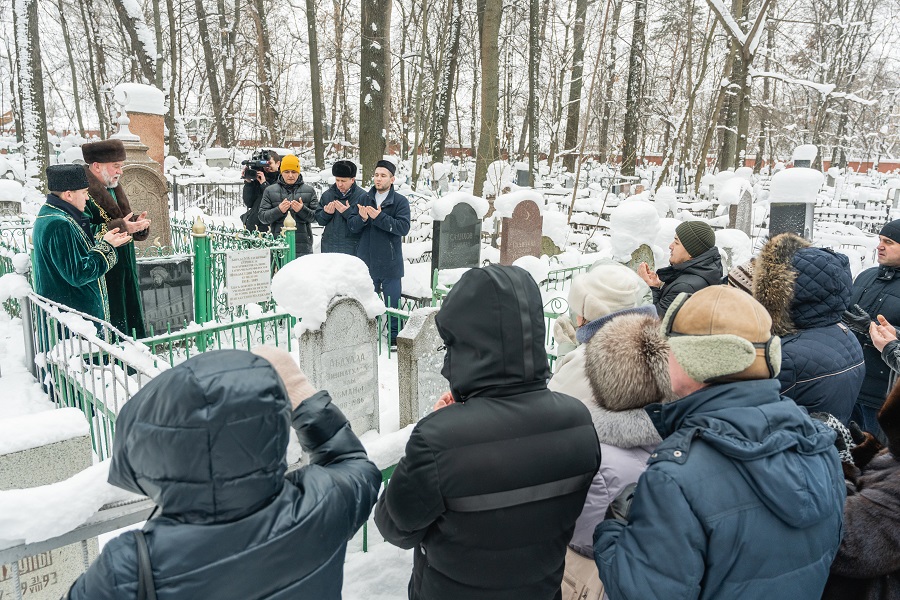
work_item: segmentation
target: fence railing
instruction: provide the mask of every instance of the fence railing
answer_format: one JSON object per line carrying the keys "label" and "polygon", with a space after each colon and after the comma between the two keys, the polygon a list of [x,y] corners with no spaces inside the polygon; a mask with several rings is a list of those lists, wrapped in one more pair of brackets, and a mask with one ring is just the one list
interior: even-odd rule
{"label": "fence railing", "polygon": [[242,196],[244,185],[242,181],[217,183],[179,182],[176,177],[173,181],[171,188],[173,209],[177,211],[195,207],[203,209],[207,214],[230,215],[238,208],[244,208]]}

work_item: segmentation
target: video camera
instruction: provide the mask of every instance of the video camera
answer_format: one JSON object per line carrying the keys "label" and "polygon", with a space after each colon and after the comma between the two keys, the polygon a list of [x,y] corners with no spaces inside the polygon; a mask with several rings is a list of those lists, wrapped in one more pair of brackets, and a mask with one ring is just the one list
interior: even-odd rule
{"label": "video camera", "polygon": [[[252,156],[251,159],[242,161],[241,165],[245,166],[247,171],[252,171],[256,172],[263,171],[268,166],[270,157],[269,150],[264,149],[256,151]],[[251,179],[255,178],[254,175]]]}

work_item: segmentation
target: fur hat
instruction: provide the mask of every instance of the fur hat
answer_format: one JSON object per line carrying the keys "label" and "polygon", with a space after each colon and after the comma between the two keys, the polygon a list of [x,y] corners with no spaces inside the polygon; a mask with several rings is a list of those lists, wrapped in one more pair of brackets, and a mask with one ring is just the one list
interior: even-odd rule
{"label": "fur hat", "polygon": [[771,334],[772,321],[764,306],[747,294],[729,286],[715,285],[703,289],[691,295],[680,293],[670,306],[663,319],[662,330],[678,363],[691,378],[698,382],[712,383],[773,378],[780,372],[781,350],[780,338]]}
{"label": "fur hat", "polygon": [[89,184],[84,166],[75,164],[65,164],[63,165],[54,165],[47,167],[46,172],[47,176],[48,188],[49,192],[56,192],[75,191],[89,188]]}
{"label": "fur hat", "polygon": [[676,227],[676,234],[682,245],[691,257],[694,258],[713,247],[716,243],[715,234],[712,229],[706,222],[700,221],[684,221]]}
{"label": "fur hat", "polygon": [[126,154],[124,145],[122,140],[112,139],[95,142],[86,143],[81,146],[84,160],[87,165],[95,163],[103,163],[122,162],[126,160]]}
{"label": "fur hat", "polygon": [[357,168],[356,164],[348,160],[339,160],[332,165],[332,174],[334,177],[349,178],[355,178],[357,173]]}
{"label": "fur hat", "polygon": [[585,348],[585,369],[593,394],[594,401],[602,408],[612,411],[621,411],[640,408],[652,403],[670,400],[674,398],[668,372],[668,356],[669,346],[659,330],[659,322],[656,317],[638,314],[626,314],[613,318],[596,333]]}
{"label": "fur hat", "polygon": [[281,159],[280,164],[280,172],[289,171],[301,172],[300,162],[298,157],[292,154],[290,154]]}
{"label": "fur hat", "polygon": [[568,298],[569,309],[589,322],[619,310],[636,307],[641,301],[646,288],[643,282],[631,269],[620,264],[599,264],[586,273],[579,274],[573,279]]}

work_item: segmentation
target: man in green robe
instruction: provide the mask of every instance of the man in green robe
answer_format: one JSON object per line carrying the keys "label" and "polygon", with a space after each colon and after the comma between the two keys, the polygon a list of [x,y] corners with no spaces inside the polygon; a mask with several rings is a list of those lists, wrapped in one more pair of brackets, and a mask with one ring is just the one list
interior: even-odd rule
{"label": "man in green robe", "polygon": [[[84,169],[87,176],[89,197],[87,208],[95,235],[103,235],[109,230],[115,228],[128,233],[137,241],[145,240],[149,235],[150,222],[146,217],[146,212],[134,216],[123,187],[119,183],[126,156],[124,145],[120,140],[106,140],[98,142],[87,143],[82,146],[83,157],[87,165]],[[123,333],[138,339],[146,337],[136,261],[134,244],[127,244],[117,248],[117,264],[106,274],[109,302],[110,322]]]}
{"label": "man in green robe", "polygon": [[50,192],[35,221],[32,236],[34,245],[32,266],[34,275],[35,291],[40,295],[101,320],[108,321],[110,317],[107,298],[105,274],[117,264],[116,248],[131,243],[131,236],[113,227],[98,240],[94,238],[88,217],[83,213],[88,196],[88,182],[83,168],[78,165],[56,165],[47,168],[48,187]]}

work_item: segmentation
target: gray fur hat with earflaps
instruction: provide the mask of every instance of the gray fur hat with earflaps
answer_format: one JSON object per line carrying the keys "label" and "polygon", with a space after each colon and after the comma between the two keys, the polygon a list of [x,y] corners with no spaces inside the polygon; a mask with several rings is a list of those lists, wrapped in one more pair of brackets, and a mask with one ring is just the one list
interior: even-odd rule
{"label": "gray fur hat with earflaps", "polygon": [[597,332],[588,343],[585,349],[585,369],[593,394],[594,401],[602,408],[612,411],[622,411],[642,408],[649,404],[674,399],[668,372],[668,358],[669,346],[659,330],[659,322],[655,317],[637,314],[627,314],[614,318]]}

